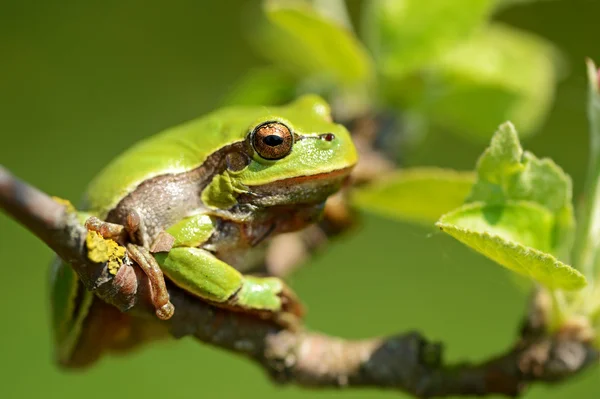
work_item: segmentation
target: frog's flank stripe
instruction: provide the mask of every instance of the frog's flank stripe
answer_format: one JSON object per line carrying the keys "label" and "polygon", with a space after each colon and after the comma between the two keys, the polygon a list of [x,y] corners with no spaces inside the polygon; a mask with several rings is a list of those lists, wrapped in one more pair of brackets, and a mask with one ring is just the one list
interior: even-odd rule
{"label": "frog's flank stripe", "polygon": [[150,242],[163,229],[176,223],[184,216],[204,207],[199,194],[211,181],[214,176],[223,172],[226,168],[225,156],[229,152],[242,150],[245,142],[236,142],[212,154],[201,166],[186,172],[171,174],[159,175],[139,184],[135,190],[121,200],[114,209],[110,211],[106,217],[107,222],[121,223],[127,219],[127,215],[130,209],[135,208],[141,213],[141,218],[151,222],[145,224],[150,228],[146,233]]}
{"label": "frog's flank stripe", "polygon": [[[198,197],[198,193],[211,181],[214,175],[222,173],[226,168],[225,155],[230,152],[241,151],[245,143],[244,141],[238,141],[224,147],[207,157],[206,161],[199,166],[190,170],[177,173],[167,173],[154,176],[138,184],[130,193],[120,200],[108,214],[103,214],[101,210],[95,210],[101,220],[105,218],[108,221],[115,220],[115,213],[126,204],[135,201],[143,200],[150,203],[159,204],[162,202],[164,196],[172,193],[168,190],[173,184],[178,184],[178,188],[183,192],[190,193],[194,193],[193,197]],[[192,206],[197,206],[197,204],[189,204]]]}

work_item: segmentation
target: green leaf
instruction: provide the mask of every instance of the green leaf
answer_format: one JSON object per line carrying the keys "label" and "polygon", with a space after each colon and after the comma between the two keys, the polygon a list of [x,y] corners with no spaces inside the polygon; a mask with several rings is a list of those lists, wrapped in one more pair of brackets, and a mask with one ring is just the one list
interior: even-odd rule
{"label": "green leaf", "polygon": [[319,13],[304,2],[290,2],[273,0],[266,2],[264,7],[267,23],[261,24],[257,38],[257,48],[267,58],[286,71],[299,78],[317,77],[335,85],[350,86],[368,83],[373,77],[372,62],[366,50],[352,32],[338,22]]}
{"label": "green leaf", "polygon": [[577,290],[587,285],[585,277],[573,268],[561,262],[545,251],[552,246],[553,216],[551,212],[538,204],[525,201],[511,201],[500,205],[488,205],[480,202],[469,204],[443,216],[436,224],[440,229],[480,253],[508,269],[531,278],[551,289]]}
{"label": "green leaf", "polygon": [[479,201],[488,204],[501,204],[513,200],[520,200],[532,202],[540,205],[547,209],[552,214],[555,221],[554,241],[550,251],[556,254],[565,255],[570,247],[575,223],[573,214],[572,199],[572,182],[568,175],[550,159],[539,159],[529,152],[523,152],[514,126],[510,123],[504,123],[492,138],[491,143],[479,159],[477,165],[477,180],[468,198],[467,202]]}
{"label": "green leaf", "polygon": [[251,70],[236,83],[233,88],[222,101],[223,105],[278,105],[286,103],[295,97],[297,80],[293,78],[288,74],[277,68],[268,67]]}
{"label": "green leaf", "polygon": [[484,152],[477,162],[477,181],[470,196],[468,201],[484,201],[490,203],[497,203],[509,200],[525,200],[535,202],[547,208],[554,213],[569,205],[572,198],[572,183],[568,175],[550,159],[538,159],[531,153],[522,150],[516,130],[512,123],[508,122],[501,125],[493,137],[490,145]]}
{"label": "green leaf", "polygon": [[533,154],[522,151],[516,131],[511,123],[501,125],[477,163],[477,179],[465,205],[441,217],[436,225],[460,241],[512,271],[528,276],[552,289],[576,290],[586,285],[585,277],[576,270],[556,259],[552,254],[564,256],[570,246],[574,223],[571,199],[571,180],[558,166],[548,159],[539,160]]}
{"label": "green leaf", "polygon": [[437,168],[416,168],[407,169],[387,175],[381,179],[354,190],[352,196],[352,204],[359,209],[393,219],[410,222],[430,225],[437,221],[441,215],[461,205],[469,193],[475,179],[473,173],[456,171]]}
{"label": "green leaf", "polygon": [[534,133],[545,118],[552,104],[558,72],[559,58],[555,49],[547,42],[540,38],[512,28],[498,24],[492,24],[479,32],[444,55],[432,67],[429,79],[424,86],[420,108],[439,125],[450,128],[452,132],[474,139],[488,139],[491,131],[504,120],[511,120],[520,127],[522,137]]}
{"label": "green leaf", "polygon": [[374,0],[369,2],[363,22],[363,31],[367,44],[377,60],[378,66],[383,74],[393,76],[397,79],[424,66],[437,58],[461,40],[466,39],[472,32],[486,21],[495,4],[495,0],[428,0],[425,7],[422,0]]}
{"label": "green leaf", "polygon": [[[523,170],[521,163],[523,153],[516,130],[510,122],[501,125],[492,138],[490,145],[484,152],[477,163],[478,184],[473,189],[481,189],[481,194],[473,193],[475,201],[481,196],[488,194],[492,195],[496,194],[501,196],[500,200],[504,200],[502,189],[507,178]],[[497,191],[486,185],[491,184],[500,186]]]}
{"label": "green leaf", "polygon": [[535,203],[524,201],[512,201],[499,205],[491,205],[480,202],[467,204],[445,215],[440,219],[439,223],[448,224],[471,231],[482,232],[501,237],[508,241],[514,241],[526,246],[535,248],[541,251],[548,252],[551,247],[551,240],[553,225],[553,215],[545,208]]}

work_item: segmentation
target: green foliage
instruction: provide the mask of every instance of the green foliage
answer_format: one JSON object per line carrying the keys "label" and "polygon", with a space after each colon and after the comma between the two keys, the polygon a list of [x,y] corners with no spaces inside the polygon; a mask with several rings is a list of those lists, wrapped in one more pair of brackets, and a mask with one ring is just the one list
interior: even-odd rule
{"label": "green foliage", "polygon": [[544,208],[533,203],[519,201],[506,203],[502,205],[487,205],[483,203],[469,204],[443,216],[437,224],[440,229],[470,247],[508,269],[531,278],[551,289],[577,290],[586,286],[586,278],[573,268],[559,261],[547,251],[551,245],[553,216]]}
{"label": "green foliage", "polygon": [[358,39],[345,27],[331,19],[319,14],[306,3],[277,0],[266,1],[264,9],[269,23],[262,25],[259,48],[264,56],[282,69],[291,72],[294,76],[317,78],[327,85],[331,84],[344,86],[362,84],[371,79],[372,73],[371,59]]}
{"label": "green foliage", "polygon": [[494,0],[464,0],[460,2],[443,0],[429,0],[426,7],[420,0],[376,0],[368,2],[363,27],[365,40],[375,57],[378,70],[385,76],[392,76],[396,79],[421,68],[425,65],[434,61],[462,40],[466,39],[480,26],[485,22],[493,7]]}
{"label": "green foliage", "polygon": [[[420,0],[376,0],[365,2],[361,15],[361,36],[355,35],[342,1],[269,0],[264,2],[262,21],[253,25],[254,32],[249,35],[257,51],[272,63],[274,77],[271,81],[255,71],[241,80],[238,95],[229,97],[227,103],[280,104],[301,93],[315,92],[327,97],[338,117],[351,119],[366,112],[377,113],[380,109],[390,110],[399,115],[408,114],[427,123],[419,126],[413,134],[420,138],[426,131],[444,130],[475,140],[488,140],[495,126],[508,119],[518,124],[524,136],[534,133],[543,120],[552,104],[558,64],[555,49],[546,41],[510,27],[490,24],[489,19],[500,6],[504,7],[511,2],[495,0],[430,0],[425,8]],[[254,95],[250,87],[261,87]]]}
{"label": "green foliage", "polygon": [[488,140],[490,131],[505,120],[512,120],[526,136],[533,133],[544,119],[553,101],[557,58],[556,53],[548,43],[539,38],[500,24],[490,24],[440,57],[437,62],[431,64],[430,78],[422,88],[423,103],[417,105],[423,113],[433,120],[436,125],[447,127],[462,136]]}
{"label": "green foliage", "polygon": [[437,226],[460,241],[505,267],[518,273],[528,276],[552,289],[579,289],[586,285],[585,277],[573,268],[557,260],[553,255],[564,255],[569,248],[573,234],[574,220],[571,201],[571,182],[569,177],[549,159],[540,160],[530,153],[522,151],[517,134],[512,124],[504,123],[492,138],[490,145],[481,156],[477,164],[477,178],[465,205],[445,215],[438,221]]}
{"label": "green foliage", "polygon": [[449,211],[460,206],[465,200],[470,191],[475,179],[473,174],[469,172],[459,172],[437,168],[413,168],[389,174],[374,182],[358,188],[353,192],[352,204],[359,209],[397,220],[429,225],[438,220],[440,216]]}
{"label": "green foliage", "polygon": [[[511,123],[504,123],[492,139],[489,147],[480,158],[477,164],[477,180],[467,202],[480,201],[490,204],[500,204],[510,200],[522,200],[534,202],[548,209],[556,220],[556,231],[560,233],[559,240],[567,240],[572,233],[574,222],[572,203],[572,183],[568,175],[550,159],[539,159],[529,152],[523,152],[519,142],[516,130]],[[561,243],[556,242],[553,249]]]}
{"label": "green foliage", "polygon": [[547,209],[534,203],[526,201],[508,201],[497,205],[478,202],[466,204],[444,215],[440,220],[440,224],[447,225],[453,225],[464,230],[486,232],[501,237],[507,240],[515,240],[526,246],[536,248],[542,251],[550,252],[552,245],[552,238],[553,216]]}

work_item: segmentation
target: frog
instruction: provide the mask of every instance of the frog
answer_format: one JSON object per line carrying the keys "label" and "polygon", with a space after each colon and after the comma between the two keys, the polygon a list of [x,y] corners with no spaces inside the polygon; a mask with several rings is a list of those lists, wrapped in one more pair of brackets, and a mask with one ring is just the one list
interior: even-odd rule
{"label": "frog", "polygon": [[[288,315],[302,317],[304,309],[292,290],[279,277],[254,275],[252,271],[260,261],[265,246],[274,236],[301,230],[317,222],[322,216],[326,200],[346,184],[357,161],[357,153],[349,133],[344,126],[333,121],[329,104],[319,96],[308,94],[282,106],[229,106],[143,139],[110,162],[88,185],[79,216],[89,232],[106,240],[113,240],[126,248],[125,260],[139,268],[148,276],[152,306],[158,320],[168,320],[177,311],[170,301],[167,285],[173,284],[191,295],[216,307],[278,320],[289,320]],[[122,349],[138,343],[155,334],[146,322],[132,326],[127,314],[105,303],[85,287],[67,263],[58,260],[52,267],[52,290],[53,324],[57,364],[66,367],[81,367],[92,363],[102,351],[98,338],[103,336],[104,346]]]}

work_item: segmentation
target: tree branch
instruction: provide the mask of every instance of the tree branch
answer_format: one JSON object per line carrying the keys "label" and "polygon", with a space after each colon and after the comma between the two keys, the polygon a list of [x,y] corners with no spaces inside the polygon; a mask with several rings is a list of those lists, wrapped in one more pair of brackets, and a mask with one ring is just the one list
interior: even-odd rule
{"label": "tree branch", "polygon": [[599,354],[588,342],[587,336],[576,326],[568,326],[549,336],[543,322],[543,301],[535,301],[518,342],[507,352],[483,363],[447,365],[442,361],[442,345],[428,341],[418,333],[414,332],[393,337],[354,341],[309,332],[302,329],[290,330],[253,316],[217,309],[187,294],[177,287],[169,286],[169,292],[176,311],[172,319],[166,322],[157,320],[150,305],[147,278],[135,265],[124,265],[113,278],[106,270],[106,265],[93,263],[88,259],[84,243],[86,231],[68,207],[14,177],[0,165],[0,206],[13,218],[24,225],[73,267],[84,283],[102,299],[123,311],[128,311],[138,317],[153,318],[158,323],[168,323],[172,336],[179,337],[192,335],[204,342],[247,356],[262,366],[277,383],[291,383],[314,388],[337,387],[376,387],[403,391],[418,397],[501,394],[509,396],[519,395],[532,382],[552,383],[567,379],[598,362]]}

